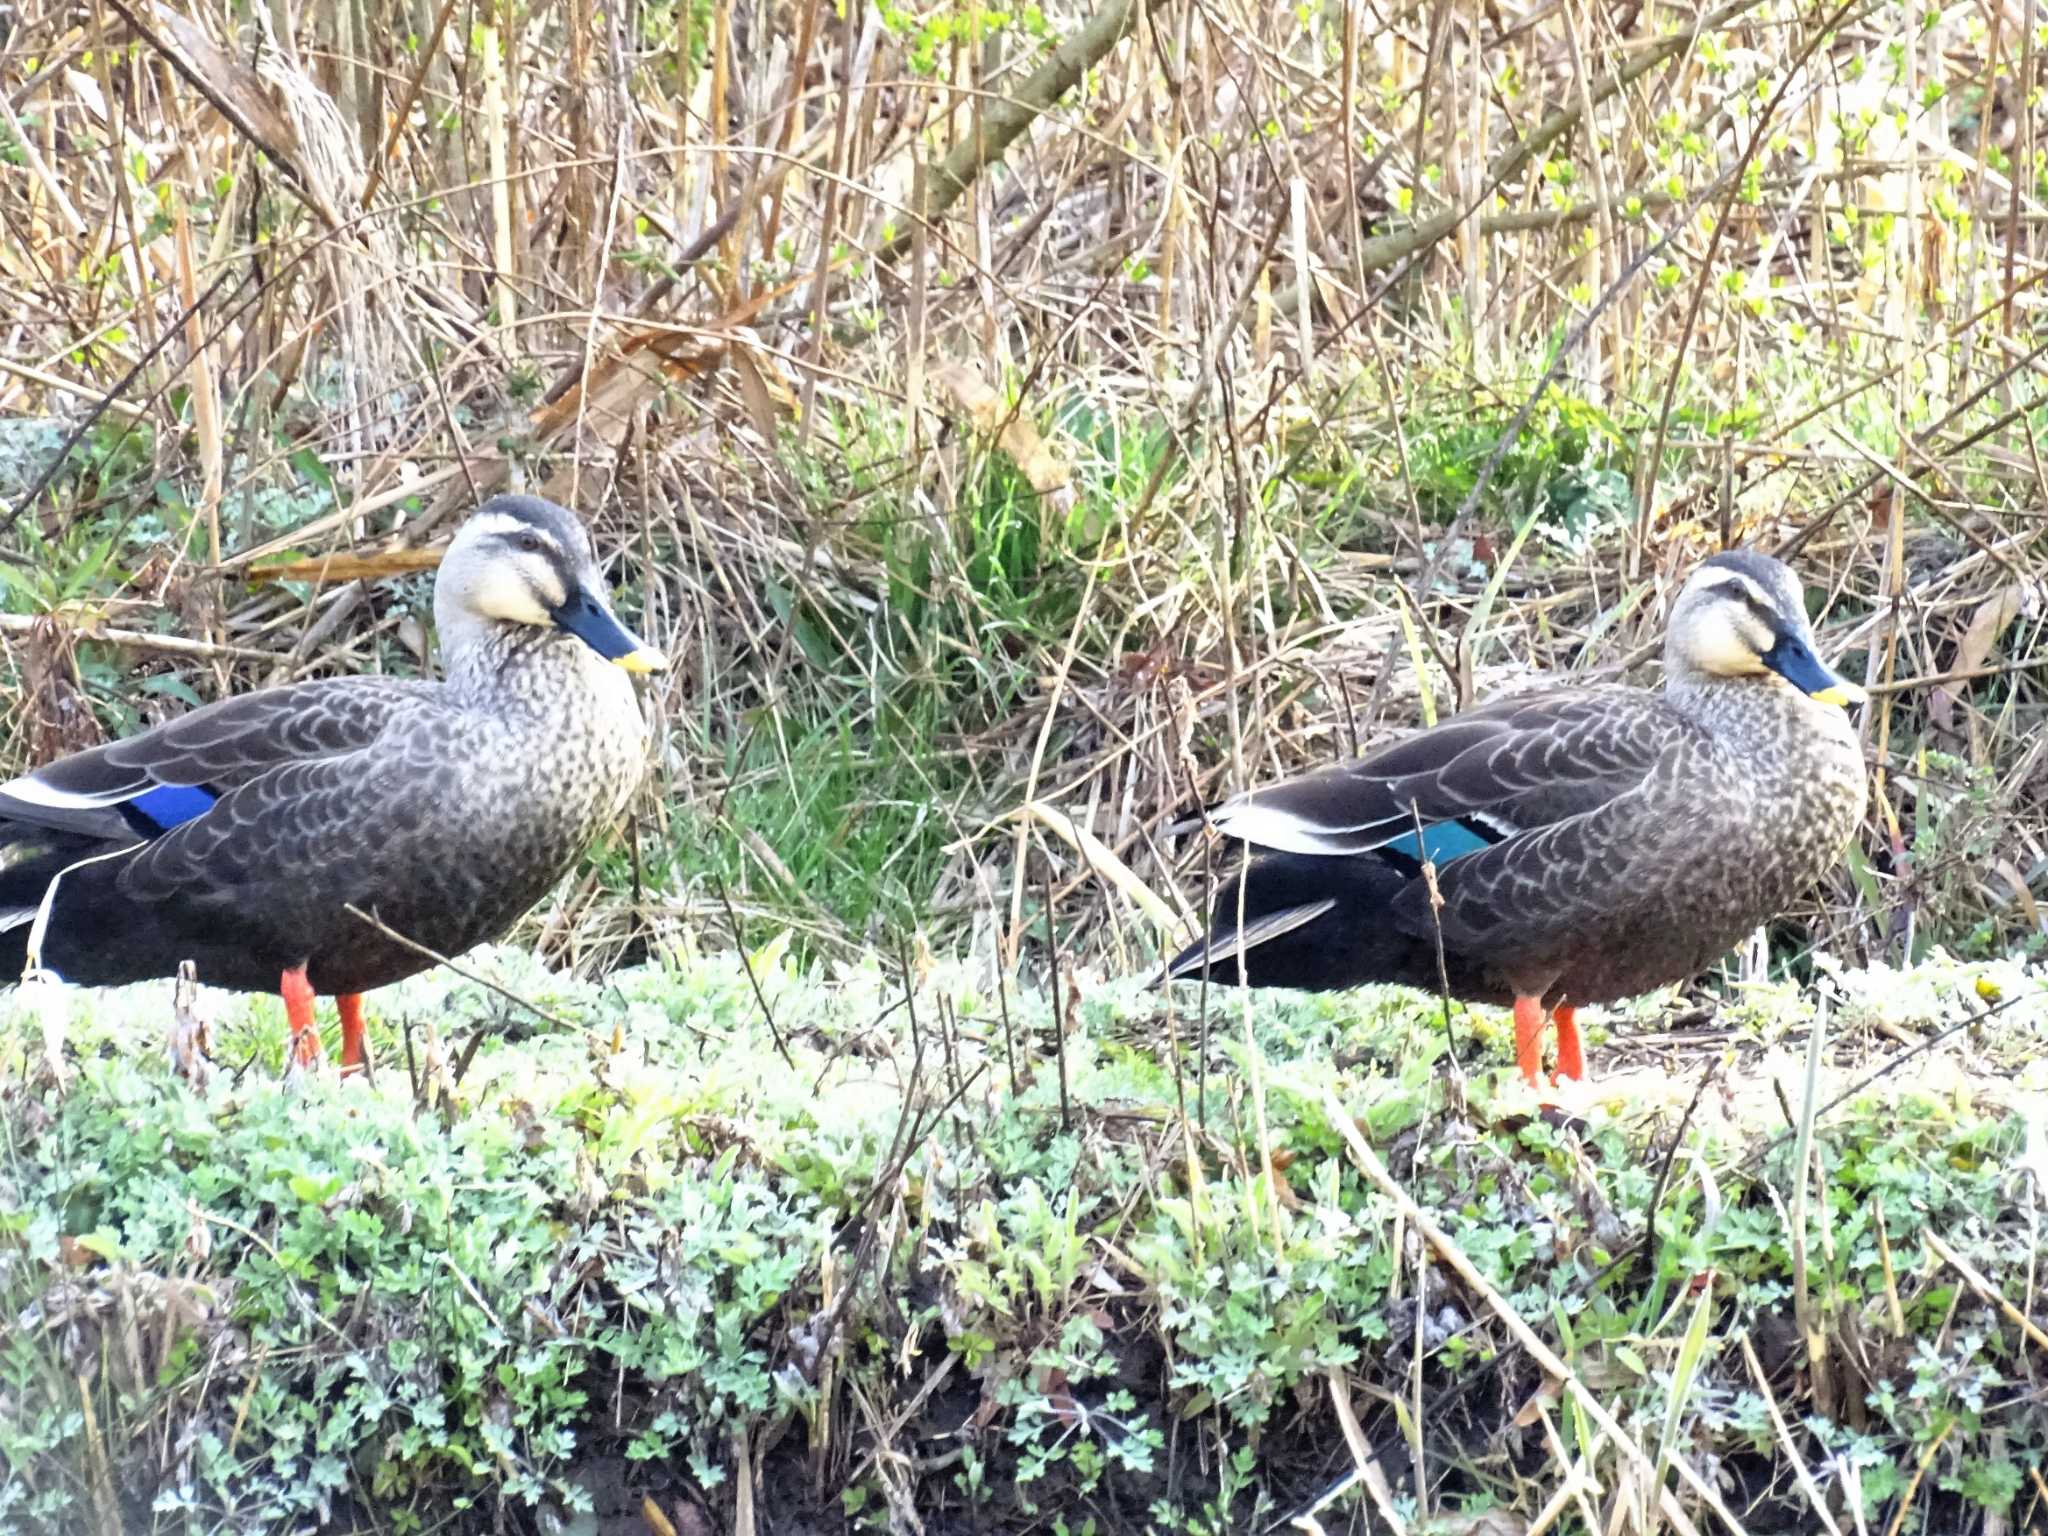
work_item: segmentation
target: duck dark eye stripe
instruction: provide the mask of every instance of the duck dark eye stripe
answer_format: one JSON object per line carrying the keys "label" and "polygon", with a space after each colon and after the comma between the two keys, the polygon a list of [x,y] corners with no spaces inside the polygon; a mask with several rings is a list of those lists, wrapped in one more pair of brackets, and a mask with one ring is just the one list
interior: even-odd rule
{"label": "duck dark eye stripe", "polygon": [[531,525],[523,525],[505,530],[497,536],[500,541],[514,548],[520,548],[528,543],[537,544],[548,553],[558,556],[562,553],[558,540],[548,531]]}
{"label": "duck dark eye stripe", "polygon": [[[521,528],[507,531],[497,537],[499,544],[509,552],[528,560],[537,558],[544,561],[555,582],[565,595],[577,585],[573,578],[575,563],[550,533],[536,528]],[[535,579],[531,565],[520,567],[526,575],[527,585],[546,606],[562,600],[559,596],[551,596],[544,590],[545,584]]]}
{"label": "duck dark eye stripe", "polygon": [[1740,581],[1730,581],[1717,584],[1710,590],[1719,595],[1742,602],[1754,614],[1768,625],[1775,636],[1783,629],[1783,621],[1774,607],[1760,600],[1750,588]]}

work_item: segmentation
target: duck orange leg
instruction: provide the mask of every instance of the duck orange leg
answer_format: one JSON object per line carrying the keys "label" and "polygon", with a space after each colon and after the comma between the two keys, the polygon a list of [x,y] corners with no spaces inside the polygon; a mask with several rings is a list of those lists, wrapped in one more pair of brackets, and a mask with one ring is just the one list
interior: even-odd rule
{"label": "duck orange leg", "polygon": [[1546,1018],[1539,998],[1518,996],[1513,1005],[1517,1061],[1521,1075],[1531,1087],[1539,1087],[1541,1083],[1542,1041]]}
{"label": "duck orange leg", "polygon": [[1585,1076],[1582,1046],[1575,1019],[1575,1009],[1569,1004],[1553,1009],[1552,1016],[1557,1032],[1557,1077],[1578,1082]]}
{"label": "duck orange leg", "polygon": [[314,993],[306,975],[306,967],[302,965],[282,973],[279,989],[285,1004],[290,1032],[288,1065],[306,1068],[317,1067],[324,1055],[314,1015]]}
{"label": "duck orange leg", "polygon": [[343,1074],[365,1071],[369,1063],[366,1045],[361,993],[346,993],[337,995],[341,1033],[340,1067]]}

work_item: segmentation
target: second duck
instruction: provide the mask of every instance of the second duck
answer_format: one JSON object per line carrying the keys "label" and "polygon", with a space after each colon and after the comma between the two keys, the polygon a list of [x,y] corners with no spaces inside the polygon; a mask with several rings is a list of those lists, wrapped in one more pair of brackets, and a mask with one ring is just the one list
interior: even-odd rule
{"label": "second duck", "polygon": [[[1209,814],[1214,828],[1256,850],[1214,901],[1206,935],[1170,961],[1166,976],[1321,990],[1384,982],[1437,991],[1439,932],[1450,993],[1460,1001],[1513,1006],[1518,1068],[1532,1086],[1539,1081],[1545,1014],[1557,1025],[1557,1076],[1577,1080],[1585,1071],[1574,1011],[1689,979],[1790,903],[1828,871],[1861,821],[1866,795],[1864,756],[1845,710],[1865,694],[1818,659],[1799,582],[1784,564],[1753,551],[1730,551],[1708,558],[1682,587],[1668,622],[1661,692],[1617,686],[1562,686],[1501,698],[1365,757],[1240,795]],[[1434,862],[1442,907],[1432,914],[1422,859]]]}

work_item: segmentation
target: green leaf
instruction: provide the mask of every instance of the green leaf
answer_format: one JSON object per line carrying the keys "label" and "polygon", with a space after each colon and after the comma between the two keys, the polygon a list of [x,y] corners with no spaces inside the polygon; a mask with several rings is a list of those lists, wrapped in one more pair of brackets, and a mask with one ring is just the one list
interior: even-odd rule
{"label": "green leaf", "polygon": [[144,693],[175,698],[194,708],[202,707],[202,700],[185,680],[175,674],[157,674],[141,680],[140,688]]}
{"label": "green leaf", "polygon": [[330,1200],[344,1188],[345,1180],[339,1175],[330,1175],[323,1178],[300,1173],[289,1180],[289,1186],[295,1197],[305,1204],[319,1206]]}

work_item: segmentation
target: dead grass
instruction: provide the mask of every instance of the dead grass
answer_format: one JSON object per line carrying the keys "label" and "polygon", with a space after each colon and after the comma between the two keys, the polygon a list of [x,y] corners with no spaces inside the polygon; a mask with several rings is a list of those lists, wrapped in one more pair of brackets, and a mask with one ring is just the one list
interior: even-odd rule
{"label": "dead grass", "polygon": [[[1834,953],[1895,960],[1938,938],[1990,950],[2041,934],[2044,377],[2040,29],[2021,8],[1671,6],[1301,11],[1240,0],[1088,14],[741,4],[507,12],[355,5],[236,29],[123,0],[105,7],[26,4],[4,38],[0,412],[94,426],[46,493],[12,499],[10,609],[59,611],[56,627],[10,629],[16,758],[41,756],[177,699],[318,671],[412,664],[418,588],[250,584],[281,557],[431,545],[478,495],[518,482],[579,506],[599,524],[650,630],[685,661],[659,694],[672,748],[642,810],[641,845],[678,850],[663,886],[593,875],[561,899],[536,936],[595,965],[671,929],[790,923],[821,947],[859,944],[869,919],[818,898],[806,851],[833,856],[862,817],[899,817],[905,856],[844,853],[847,878],[893,882],[902,911],[1022,951],[1048,869],[1063,943],[1137,966],[1188,900],[1158,828],[1193,800],[1295,768],[1539,670],[1606,675],[1649,659],[1670,584],[1717,542],[1789,549],[1825,600],[1823,642],[1873,685],[1869,741],[1883,780],[1858,862],[1806,917]],[[816,740],[852,742],[838,772],[867,787],[768,836],[729,814],[749,793],[811,804]],[[1041,68],[1058,38],[1094,61],[1084,73]],[[1607,489],[1567,519],[1572,474]]]}

